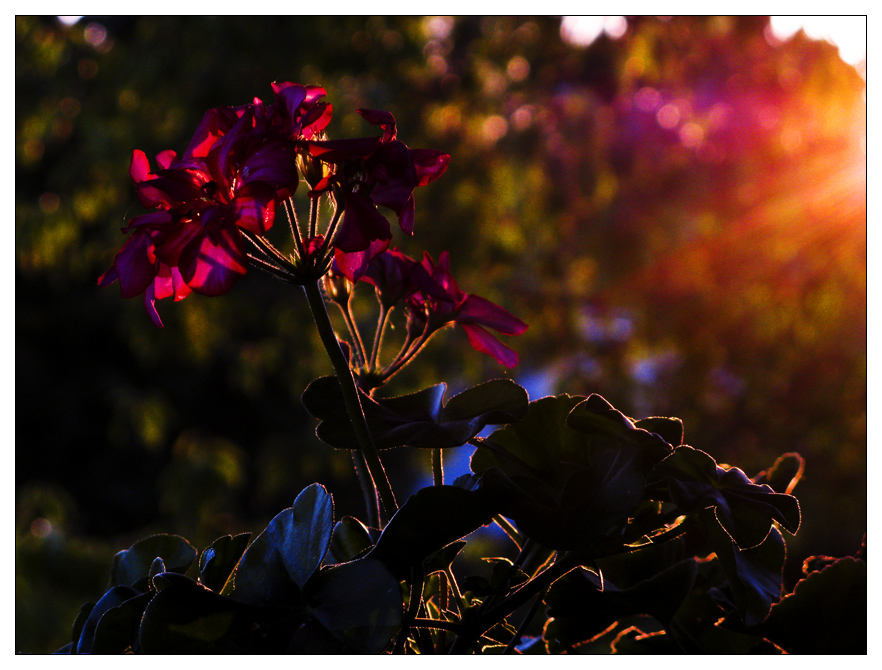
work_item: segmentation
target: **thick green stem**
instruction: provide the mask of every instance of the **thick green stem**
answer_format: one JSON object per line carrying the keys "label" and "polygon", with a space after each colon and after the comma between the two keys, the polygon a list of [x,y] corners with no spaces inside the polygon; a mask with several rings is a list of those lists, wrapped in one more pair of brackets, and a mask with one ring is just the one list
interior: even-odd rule
{"label": "thick green stem", "polygon": [[[389,519],[398,510],[394,495],[369,431],[364,415],[355,381],[349,367],[349,363],[339,345],[330,320],[322,293],[318,282],[309,282],[303,286],[324,346],[330,358],[340,385],[349,418],[361,448],[360,452],[364,459],[367,471],[379,496],[382,514],[378,520],[377,527],[381,528],[384,521]],[[368,510],[369,515],[377,515],[375,511]]]}

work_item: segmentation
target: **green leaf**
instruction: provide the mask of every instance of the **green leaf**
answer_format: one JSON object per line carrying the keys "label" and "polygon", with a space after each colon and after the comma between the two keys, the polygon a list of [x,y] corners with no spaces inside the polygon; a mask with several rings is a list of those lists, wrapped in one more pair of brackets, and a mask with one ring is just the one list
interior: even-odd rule
{"label": "green leaf", "polygon": [[[295,500],[292,510],[292,526],[280,540],[288,550],[283,554],[286,567],[297,585],[302,588],[310,576],[319,568],[330,543],[334,524],[333,498],[322,485],[315,483],[305,488]],[[292,538],[292,532],[296,537]]]}
{"label": "green leaf", "polygon": [[[71,642],[65,647],[70,650],[66,653],[75,654],[77,651],[77,646],[82,633],[83,628],[91,612],[95,608],[95,603],[85,603],[81,606],[73,625]],[[62,653],[61,649],[55,653]]]}
{"label": "green leaf", "polygon": [[283,653],[287,648],[291,633],[306,617],[305,608],[295,612],[256,608],[220,595],[185,577],[170,582],[156,594],[145,609],[140,629],[141,651],[148,654],[213,653]]}
{"label": "green leaf", "polygon": [[362,555],[373,546],[372,538],[366,526],[357,519],[351,516],[345,516],[335,524],[329,549],[329,553],[335,563],[340,563],[350,561]]}
{"label": "green leaf", "polygon": [[560,461],[563,454],[578,452],[586,443],[585,437],[566,425],[566,418],[575,406],[585,399],[581,397],[563,394],[555,397],[545,397],[529,403],[527,413],[521,421],[497,430],[488,438],[480,441],[480,445],[471,460],[471,469],[477,475],[492,467],[499,467],[510,474],[532,474],[536,471],[553,471]]}
{"label": "green leaf", "polygon": [[224,593],[224,587],[228,584],[229,579],[246,548],[251,537],[251,533],[243,533],[235,536],[225,535],[215,540],[210,547],[204,550],[200,558],[199,570],[200,582],[205,586],[219,593]]}
{"label": "green leaf", "polygon": [[106,611],[99,621],[95,631],[93,644],[90,654],[120,654],[130,650],[135,651],[139,648],[138,633],[144,610],[155,594],[148,592],[133,597]]}
{"label": "green leaf", "polygon": [[666,485],[671,499],[684,513],[688,514],[712,507],[721,526],[742,549],[756,546],[766,538],[774,519],[793,534],[797,531],[800,521],[800,510],[797,500],[792,496],[775,492],[770,486],[754,484],[739,468],[724,468],[716,464],[713,458],[705,452],[686,446],[680,446],[654,470],[653,479]]}
{"label": "green leaf", "polygon": [[[525,390],[510,380],[501,379],[489,381],[466,390],[450,399],[446,406],[443,401],[446,384],[439,384],[409,395],[392,398],[375,399],[361,392],[361,404],[376,447],[382,449],[404,446],[424,448],[444,448],[464,445],[487,425],[507,423],[520,419],[527,412],[528,398]],[[316,433],[321,440],[336,448],[356,450],[360,448],[344,405],[337,377],[321,377],[311,383],[302,396],[303,405],[312,415],[320,420]]]}
{"label": "green leaf", "polygon": [[307,586],[305,595],[313,615],[335,638],[349,647],[356,653],[375,654],[382,652],[401,627],[403,606],[399,582],[380,561],[367,557],[350,562],[324,568],[314,575]]}
{"label": "green leaf", "polygon": [[300,590],[307,580],[319,567],[328,547],[333,529],[333,504],[331,495],[319,484],[313,484],[303,490],[298,496],[293,506],[279,513],[246,550],[236,568],[234,575],[234,587],[231,595],[234,599],[254,605],[294,607],[300,603]]}
{"label": "green leaf", "polygon": [[409,498],[389,522],[369,556],[382,561],[397,575],[407,575],[408,568],[418,565],[425,559],[447,545],[463,537],[491,521],[494,513],[482,492],[466,490],[458,487],[446,485],[423,488]]}
{"label": "green leaf", "polygon": [[91,653],[94,641],[95,632],[102,617],[111,609],[119,606],[131,598],[141,595],[141,592],[132,587],[124,585],[111,587],[94,606],[83,624],[79,638],[76,645],[76,653],[81,654]]}
{"label": "green leaf", "polygon": [[667,626],[694,585],[697,573],[696,559],[691,558],[677,562],[628,588],[619,590],[616,585],[592,572],[583,569],[572,571],[552,585],[545,599],[548,608],[548,616],[554,618],[557,623],[555,630],[556,640],[563,645],[574,645],[586,641],[602,632],[616,621],[637,615],[651,616]]}
{"label": "green leaf", "polygon": [[532,401],[524,420],[496,431],[488,438],[475,441],[478,447],[471,461],[472,471],[481,475],[480,485],[488,494],[501,513],[513,519],[523,533],[547,546],[561,550],[589,548],[620,532],[635,509],[643,502],[647,472],[672,451],[670,445],[658,435],[639,428],[597,394],[584,398],[564,395]]}
{"label": "green leaf", "polygon": [[791,654],[867,654],[868,594],[867,569],[865,561],[847,557],[838,560],[819,571],[813,572],[797,583],[794,591],[772,607],[768,617],[760,627],[761,633]]}
{"label": "green leaf", "polygon": [[747,549],[740,549],[715,521],[706,510],[699,518],[699,525],[717,556],[728,580],[739,616],[748,627],[759,624],[768,614],[773,602],[777,601],[781,595],[783,568],[786,553],[784,540],[778,529],[773,527],[761,544]]}
{"label": "green leaf", "polygon": [[[566,420],[567,426],[592,437],[594,445],[615,446],[622,447],[626,445],[636,448],[638,453],[628,452],[629,457],[639,458],[641,469],[648,470],[671,453],[671,446],[664,437],[638,426],[599,395],[592,394],[570,412]],[[667,433],[675,433],[682,437],[682,422],[678,419],[651,418],[641,421]],[[564,453],[563,458],[568,461],[571,455]],[[671,439],[675,439],[674,435],[670,435]]]}
{"label": "green leaf", "polygon": [[674,417],[648,417],[634,422],[635,427],[639,428],[658,435],[664,439],[671,447],[676,447],[682,445],[684,436],[684,427],[681,419]]}
{"label": "green leaf", "polygon": [[775,492],[790,494],[802,477],[805,461],[798,453],[785,453],[777,459],[773,465],[767,472],[763,472],[753,479],[755,484],[768,484]]}
{"label": "green leaf", "polygon": [[464,548],[468,543],[464,540],[457,540],[445,546],[424,560],[423,567],[426,575],[430,575],[435,572],[445,571],[449,568],[456,557]]}
{"label": "green leaf", "polygon": [[111,576],[111,582],[113,586],[128,585],[145,588],[152,564],[156,558],[160,558],[168,571],[185,573],[198,555],[198,551],[184,538],[176,535],[158,534],[138,541],[127,550],[115,554]]}

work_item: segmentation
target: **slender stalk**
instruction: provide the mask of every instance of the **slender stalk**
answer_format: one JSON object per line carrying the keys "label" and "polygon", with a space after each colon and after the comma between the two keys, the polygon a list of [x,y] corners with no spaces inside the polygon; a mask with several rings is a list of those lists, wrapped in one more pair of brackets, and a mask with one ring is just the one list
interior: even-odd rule
{"label": "slender stalk", "polygon": [[507,654],[512,654],[517,645],[539,608],[539,607],[547,590],[538,594],[534,600],[530,609],[522,622],[518,628],[516,633],[509,642],[502,653]]}
{"label": "slender stalk", "polygon": [[441,448],[431,449],[432,455],[432,460],[433,482],[434,486],[439,486],[443,485],[443,456]]}
{"label": "slender stalk", "polygon": [[476,620],[469,625],[467,633],[461,634],[454,643],[450,650],[451,654],[463,653],[475,643],[485,632],[533,598],[544,593],[552,583],[580,565],[582,558],[577,551],[566,555],[524,584],[517,590],[486,611],[479,614]]}
{"label": "slender stalk", "polygon": [[300,225],[296,215],[296,209],[294,208],[293,201],[289,198],[283,202],[289,222],[289,226],[291,230],[292,236],[295,242],[297,254],[299,258],[304,258],[306,254],[306,250],[302,238],[299,226]]}
{"label": "slender stalk", "polygon": [[482,634],[496,623],[502,620],[535,596],[545,592],[552,583],[580,565],[580,559],[574,554],[568,554],[523,585],[516,591],[502,600],[499,604],[489,610],[485,615],[481,616],[477,634]]}
{"label": "slender stalk", "polygon": [[342,311],[352,338],[358,349],[359,358],[362,364],[367,364],[367,354],[366,349],[351,308],[352,300],[351,301],[352,293],[345,306],[345,310],[341,304],[341,311]]}
{"label": "slender stalk", "polygon": [[426,327],[418,339],[406,341],[395,360],[383,371],[382,376],[383,381],[385,382],[411,361],[425,345],[431,336],[435,331],[429,332],[428,321]]}
{"label": "slender stalk", "polygon": [[296,278],[294,275],[276,266],[262,258],[248,252],[247,256],[250,262],[253,266],[263,270],[276,277],[289,282]]}
{"label": "slender stalk", "polygon": [[444,571],[444,574],[447,580],[450,589],[454,597],[454,602],[456,606],[459,616],[462,617],[466,611],[467,607],[454,576],[451,568],[448,564]]}
{"label": "slender stalk", "polygon": [[505,518],[498,514],[493,517],[493,521],[504,531],[520,550],[524,546],[525,539],[514,526],[508,522]]}
{"label": "slender stalk", "polygon": [[383,337],[389,316],[392,310],[388,309],[383,305],[382,301],[378,301],[380,305],[380,310],[377,322],[377,327],[372,345],[372,349],[370,359],[368,362],[368,369],[373,371],[377,363]]}
{"label": "slender stalk", "polygon": [[325,232],[324,240],[323,241],[315,258],[323,259],[328,265],[332,259],[325,259],[325,256],[335,234],[338,222],[343,212],[342,207],[337,207]]}
{"label": "slender stalk", "polygon": [[454,632],[457,633],[461,633],[463,626],[457,622],[448,621],[441,619],[432,619],[414,618],[411,623],[411,627],[416,628],[431,628]]}
{"label": "slender stalk", "polygon": [[401,654],[406,653],[405,649],[406,641],[409,635],[410,627],[410,623],[416,618],[419,611],[422,600],[422,592],[424,581],[424,575],[418,573],[416,569],[412,569],[411,572],[409,604],[407,611],[404,616],[404,621],[399,633],[392,652],[394,654]]}
{"label": "slender stalk", "polygon": [[318,211],[318,198],[310,198],[309,228],[308,229],[309,239],[312,239],[316,234]]}
{"label": "slender stalk", "polygon": [[397,510],[395,497],[375,447],[366,422],[356,384],[347,360],[339,345],[329,317],[319,283],[308,282],[303,287],[323,343],[334,368],[344,399],[350,420],[360,446],[368,474],[378,495],[382,514],[378,514],[378,510],[368,510],[368,515],[376,518],[378,522],[375,527],[381,528],[384,520],[388,520]]}

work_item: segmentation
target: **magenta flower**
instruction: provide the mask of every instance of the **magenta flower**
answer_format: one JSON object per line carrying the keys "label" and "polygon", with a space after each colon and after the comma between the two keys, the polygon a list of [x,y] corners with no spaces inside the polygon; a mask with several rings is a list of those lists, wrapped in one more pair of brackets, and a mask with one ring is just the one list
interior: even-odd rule
{"label": "magenta flower", "polygon": [[147,157],[140,149],[133,152],[129,173],[137,185],[137,194],[142,206],[157,210],[131,219],[124,231],[133,234],[118,254],[111,269],[98,279],[101,287],[119,280],[123,298],[144,293],[146,309],[156,325],[162,325],[155,307],[155,300],[173,296],[178,301],[193,291],[210,296],[224,295],[246,272],[249,264],[245,233],[263,237],[273,225],[277,203],[293,194],[300,179],[295,165],[299,140],[316,136],[330,120],[331,106],[317,101],[325,94],[324,89],[288,83],[274,83],[275,105],[265,105],[259,100],[241,107],[216,107],[205,114],[183,156],[178,160],[174,151],[165,151],[156,156],[157,169],[152,171]]}
{"label": "magenta flower", "polygon": [[[374,286],[378,298],[387,309],[393,307],[421,289],[432,291],[434,286],[424,267],[420,263],[403,253],[397,247],[379,254],[372,259],[366,270],[360,279]],[[437,298],[445,299],[446,293],[436,291],[433,295]]]}
{"label": "magenta flower", "polygon": [[396,212],[402,231],[413,234],[415,210],[413,196],[414,189],[431,183],[446,171],[451,156],[440,151],[425,149],[411,150],[396,138],[395,118],[388,112],[359,109],[359,113],[369,122],[380,126],[384,134],[380,137],[308,142],[311,155],[334,166],[336,170],[314,186],[313,194],[338,188],[342,198],[343,216],[333,244],[338,253],[336,259],[341,270],[350,280],[356,281],[366,269],[371,260],[387,248],[392,235],[388,221],[375,207],[382,206]]}
{"label": "magenta flower", "polygon": [[449,270],[449,257],[446,251],[441,254],[437,265],[426,251],[421,266],[426,273],[411,273],[410,277],[420,288],[406,299],[410,310],[408,328],[416,328],[422,325],[426,332],[432,332],[449,323],[459,324],[466,333],[473,348],[492,357],[501,365],[508,368],[514,367],[520,361],[517,353],[502,343],[486,329],[489,328],[505,335],[521,335],[529,326],[503,308],[482,297],[461,291]]}

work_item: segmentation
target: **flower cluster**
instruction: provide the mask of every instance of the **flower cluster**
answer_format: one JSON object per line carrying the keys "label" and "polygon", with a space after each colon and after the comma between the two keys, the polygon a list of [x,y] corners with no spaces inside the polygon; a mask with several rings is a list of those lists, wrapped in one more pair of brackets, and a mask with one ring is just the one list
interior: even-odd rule
{"label": "flower cluster", "polygon": [[[148,314],[157,326],[163,325],[154,304],[167,296],[179,301],[193,291],[209,296],[223,295],[254,265],[294,284],[312,283],[324,276],[374,284],[381,307],[380,337],[390,311],[398,305],[407,313],[406,345],[385,369],[376,362],[379,340],[370,356],[356,334],[353,345],[363,373],[383,382],[412,359],[432,334],[449,324],[461,324],[474,348],[490,355],[506,368],[516,365],[519,356],[488,332],[487,327],[508,336],[524,333],[526,324],[486,299],[461,291],[451,275],[446,251],[436,264],[427,252],[421,263],[389,247],[393,230],[380,208],[393,211],[404,234],[413,235],[415,216],[413,191],[434,181],[446,171],[451,156],[433,149],[411,149],[398,139],[395,118],[387,111],[357,109],[367,122],[380,128],[380,136],[329,140],[326,133],[333,107],[324,100],[326,89],[286,82],[273,84],[274,102],[266,104],[259,99],[239,107],[220,106],[207,111],[182,157],[169,150],[158,154],[153,167],[143,151],[133,151],[130,169],[140,203],[151,212],[132,218],[123,230],[131,235],[98,285],[105,286],[118,280],[123,298],[143,295]],[[266,238],[280,209],[289,216],[294,255],[280,253]],[[301,230],[292,197],[302,179],[309,186],[310,222]],[[334,215],[324,228],[318,228],[318,201],[325,196],[334,204]]]}
{"label": "flower cluster", "polygon": [[320,101],[326,90],[289,83],[275,83],[275,104],[265,104],[257,98],[252,104],[239,107],[215,107],[205,114],[185,153],[179,159],[173,151],[164,151],[156,157],[157,168],[153,171],[143,151],[134,150],[129,173],[136,184],[140,204],[155,211],[131,219],[124,231],[133,233],[108,271],[98,281],[102,287],[119,279],[123,298],[144,294],[146,310],[156,324],[162,325],[155,307],[155,300],[173,296],[178,301],[193,291],[214,297],[226,293],[248,269],[248,250],[243,232],[263,236],[272,227],[278,203],[293,194],[300,179],[295,165],[299,142],[317,136],[331,119],[331,105]]}
{"label": "flower cluster", "polygon": [[[449,269],[449,256],[447,252],[442,253],[437,264],[426,251],[421,264],[396,249],[383,252],[373,260],[361,280],[375,286],[378,299],[386,309],[403,302],[407,313],[407,343],[403,352],[417,352],[434,333],[448,324],[459,324],[466,333],[472,346],[479,351],[490,355],[501,365],[510,368],[518,364],[518,355],[488,332],[487,327],[505,335],[519,335],[526,331],[527,325],[508,311],[480,296],[466,293],[459,288]],[[408,360],[399,360],[391,365],[396,370]]]}
{"label": "flower cluster", "polygon": [[395,119],[387,112],[358,110],[368,121],[381,127],[382,137],[329,141],[322,139],[333,112],[322,87],[286,83],[273,83],[274,103],[266,104],[259,99],[240,107],[221,106],[208,110],[182,157],[170,150],[158,154],[153,169],[143,151],[133,151],[130,169],[141,205],[154,211],[131,219],[123,231],[132,234],[98,284],[104,286],[119,280],[123,298],[144,294],[146,310],[156,324],[162,326],[154,301],[168,297],[180,300],[193,291],[210,296],[225,295],[251,264],[260,264],[248,242],[255,242],[259,252],[270,246],[264,239],[283,203],[295,192],[302,175],[311,186],[310,198],[330,193],[343,214],[339,226],[298,241],[299,263],[286,263],[286,257],[272,258],[280,272],[295,273],[305,265],[324,267],[332,253],[344,273],[355,281],[373,257],[387,248],[392,236],[388,221],[375,207],[384,206],[395,212],[405,233],[412,234],[414,218],[413,190],[434,180],[446,170],[450,156],[434,150],[411,150],[396,138]]}

